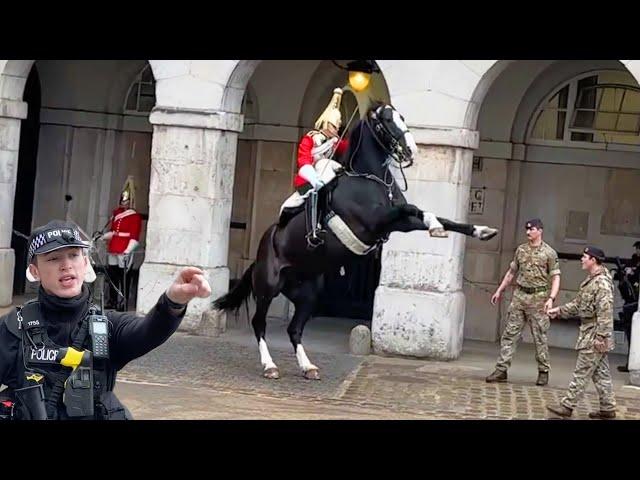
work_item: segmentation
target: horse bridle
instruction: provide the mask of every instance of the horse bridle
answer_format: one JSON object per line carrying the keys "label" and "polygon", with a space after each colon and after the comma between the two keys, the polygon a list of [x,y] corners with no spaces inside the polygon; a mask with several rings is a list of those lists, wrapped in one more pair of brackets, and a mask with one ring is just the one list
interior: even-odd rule
{"label": "horse bridle", "polygon": [[[413,164],[413,160],[411,156],[407,156],[406,149],[401,145],[401,140],[409,130],[401,130],[400,136],[396,136],[391,132],[380,118],[382,113],[381,110],[387,110],[384,106],[380,106],[365,118],[365,122],[372,133],[374,138],[388,156],[384,166],[388,166],[394,159],[400,168],[408,168]],[[372,120],[375,120],[375,124],[372,125]]]}
{"label": "horse bridle", "polygon": [[[354,157],[359,149],[363,136],[362,130],[360,133],[356,147],[353,150],[348,162],[349,170],[345,170],[346,176],[360,177],[377,182],[385,187],[388,193],[389,200],[393,201],[393,187],[395,180],[389,168],[391,162],[395,160],[402,175],[405,186],[401,191],[406,192],[408,189],[408,184],[403,169],[411,166],[414,163],[410,156],[407,165],[402,163],[406,158],[406,153],[397,137],[394,136],[378,117],[380,110],[386,107],[382,105],[373,111],[371,116],[376,120],[376,124],[373,126],[368,114],[365,118],[364,122],[371,132],[373,137],[387,155],[387,159],[382,165],[385,171],[384,180],[371,173],[359,173],[354,170],[352,163]],[[391,149],[384,144],[376,131],[380,132],[380,134],[386,136],[391,144]],[[390,183],[386,181],[388,175],[391,175]],[[401,132],[403,136],[409,130]]]}

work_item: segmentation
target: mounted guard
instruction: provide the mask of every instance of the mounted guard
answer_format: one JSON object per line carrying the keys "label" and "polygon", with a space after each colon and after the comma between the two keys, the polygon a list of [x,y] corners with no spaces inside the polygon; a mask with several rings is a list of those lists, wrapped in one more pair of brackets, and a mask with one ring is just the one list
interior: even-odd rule
{"label": "mounted guard", "polygon": [[322,232],[320,223],[324,209],[318,209],[318,193],[321,188],[331,181],[342,168],[341,164],[331,159],[335,153],[341,154],[348,149],[348,140],[339,138],[339,132],[342,122],[340,108],[343,92],[341,88],[335,88],[330,102],[314,124],[314,129],[305,134],[299,143],[297,162],[298,172],[294,180],[295,191],[282,205],[280,211],[280,226],[285,226],[289,219],[300,211],[300,207],[306,203],[306,215],[309,232],[306,238],[310,248],[315,248],[325,242],[317,235]]}

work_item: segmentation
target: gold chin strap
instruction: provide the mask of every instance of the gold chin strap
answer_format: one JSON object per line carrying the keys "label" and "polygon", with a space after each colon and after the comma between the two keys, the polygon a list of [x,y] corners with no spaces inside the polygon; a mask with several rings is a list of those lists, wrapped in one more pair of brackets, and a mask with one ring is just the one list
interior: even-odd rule
{"label": "gold chin strap", "polygon": [[337,130],[341,125],[341,117],[340,108],[343,92],[341,88],[335,88],[333,91],[333,95],[330,102],[323,112],[318,118],[315,123],[315,129],[320,130],[327,128],[327,124],[332,124]]}

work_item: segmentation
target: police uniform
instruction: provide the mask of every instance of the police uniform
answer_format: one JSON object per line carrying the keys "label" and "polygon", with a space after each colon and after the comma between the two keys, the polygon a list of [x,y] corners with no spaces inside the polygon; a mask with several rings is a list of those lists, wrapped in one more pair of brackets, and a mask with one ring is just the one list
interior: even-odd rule
{"label": "police uniform", "polygon": [[[130,313],[106,312],[106,323],[97,306],[92,305],[88,287],[85,283],[79,296],[72,298],[60,298],[47,293],[40,286],[37,299],[11,311],[0,319],[0,383],[9,386],[8,392],[3,390],[2,407],[6,409],[10,404],[14,419],[90,419],[126,419],[132,417],[113,393],[117,372],[132,360],[145,354],[160,345],[176,331],[186,311],[186,306],[173,303],[163,293],[154,308],[143,318]],[[77,227],[69,222],[54,221],[34,231],[30,240],[29,256],[47,253],[60,248],[76,247],[87,248],[86,244],[80,241]],[[104,336],[93,334],[91,323],[101,319],[100,324],[106,326]],[[31,401],[41,408],[37,412]],[[60,234],[66,231],[73,232],[65,236]]]}
{"label": "police uniform", "polygon": [[[600,412],[590,414],[590,418],[614,418],[616,405],[608,359],[608,352],[614,348],[613,333],[613,283],[610,272],[601,264],[597,271],[584,280],[575,299],[559,308],[558,318],[581,317],[581,322],[578,339],[575,347],[578,352],[576,367],[567,392],[560,402],[560,408],[546,407],[550,410],[563,416],[570,416],[585,392],[588,380],[592,379],[599,397]],[[603,261],[605,256],[601,249],[594,247],[586,247],[584,253]],[[599,352],[593,347],[597,338],[606,343],[606,352]]]}
{"label": "police uniform", "polygon": [[[499,359],[496,365],[496,370],[506,372],[510,366],[523,330],[525,323],[529,322],[536,352],[536,358],[539,373],[548,373],[550,367],[547,334],[550,324],[549,316],[544,312],[544,305],[549,297],[549,286],[551,278],[555,275],[560,275],[558,256],[555,250],[543,241],[539,246],[532,246],[528,243],[522,244],[517,248],[513,260],[510,264],[510,270],[516,277],[516,285],[507,313],[507,323],[501,337],[501,346]],[[527,227],[535,226],[542,229],[542,223],[536,219],[526,223]]]}

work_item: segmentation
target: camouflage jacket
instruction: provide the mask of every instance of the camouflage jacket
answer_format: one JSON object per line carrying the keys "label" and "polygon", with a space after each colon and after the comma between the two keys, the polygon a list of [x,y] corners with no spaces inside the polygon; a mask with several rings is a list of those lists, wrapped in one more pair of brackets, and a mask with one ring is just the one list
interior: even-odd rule
{"label": "camouflage jacket", "polygon": [[533,288],[548,287],[550,278],[555,275],[560,275],[560,268],[557,254],[554,249],[544,242],[539,246],[533,247],[527,243],[519,245],[515,252],[513,261],[510,264],[510,270],[516,277],[516,281],[517,285],[527,288]]}
{"label": "camouflage jacket", "polygon": [[580,331],[576,346],[577,350],[591,348],[596,335],[609,338],[609,351],[614,347],[612,338],[613,334],[613,298],[614,294],[612,278],[608,270],[603,265],[594,275],[590,275],[581,283],[579,291],[575,299],[559,308],[559,317],[563,318],[579,316],[581,320]]}

